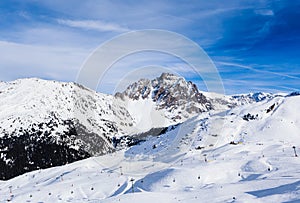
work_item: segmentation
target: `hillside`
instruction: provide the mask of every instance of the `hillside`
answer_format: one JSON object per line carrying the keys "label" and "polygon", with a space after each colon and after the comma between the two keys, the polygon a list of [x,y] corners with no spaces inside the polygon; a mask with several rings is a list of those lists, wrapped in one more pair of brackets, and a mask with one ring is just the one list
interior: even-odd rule
{"label": "hillside", "polygon": [[[234,107],[221,113],[217,111],[204,112],[187,120],[181,124],[171,126],[162,134],[157,137],[148,137],[142,142],[136,145],[104,156],[94,157],[63,166],[28,173],[7,181],[0,182],[0,201],[12,200],[14,202],[37,202],[41,201],[46,202],[152,202],[257,202],[296,202],[300,200],[299,189],[299,183],[300,175],[298,171],[300,165],[299,158],[294,151],[300,152],[300,143],[299,138],[300,126],[299,107],[300,98],[296,93],[288,96],[276,96],[257,102]],[[13,192],[9,193],[10,187]]]}
{"label": "hillside", "polygon": [[[143,79],[129,86],[125,91],[114,96],[95,92],[78,84],[43,80],[35,78],[21,79],[0,84],[0,179],[6,180],[24,173],[39,169],[62,165],[97,155],[103,155],[138,143],[150,135],[159,135],[169,127],[183,122],[197,114],[213,110],[225,110],[237,105],[239,100],[232,97],[228,97],[220,99],[214,95],[214,100],[201,93],[194,84],[172,74],[165,73],[152,81]],[[146,93],[141,94],[141,89],[145,89]]]}

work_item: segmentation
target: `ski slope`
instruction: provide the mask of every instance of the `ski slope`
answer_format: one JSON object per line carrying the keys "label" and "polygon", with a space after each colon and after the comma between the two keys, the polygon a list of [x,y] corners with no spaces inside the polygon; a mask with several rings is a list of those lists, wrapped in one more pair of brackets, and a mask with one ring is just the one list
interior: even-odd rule
{"label": "ski slope", "polygon": [[149,137],[146,141],[125,150],[103,156],[95,157],[58,167],[35,171],[22,175],[10,180],[0,182],[0,202],[101,202],[105,203],[120,202],[212,202],[300,202],[300,159],[294,155],[294,148],[300,154],[300,121],[299,110],[300,96],[279,96],[252,104],[244,105],[222,113],[218,112],[205,113],[190,119],[178,126],[174,127],[164,134],[157,137]]}

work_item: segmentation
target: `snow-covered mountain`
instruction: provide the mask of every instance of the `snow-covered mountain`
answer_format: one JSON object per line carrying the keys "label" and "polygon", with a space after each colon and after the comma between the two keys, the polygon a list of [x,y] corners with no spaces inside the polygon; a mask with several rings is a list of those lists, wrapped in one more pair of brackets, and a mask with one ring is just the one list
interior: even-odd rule
{"label": "snow-covered mountain", "polygon": [[257,93],[253,93],[245,94],[236,95],[232,96],[233,98],[238,100],[240,105],[258,102],[268,99],[270,99],[276,96],[284,96],[279,94],[278,95],[274,95],[270,93],[258,92]]}
{"label": "snow-covered mountain", "polygon": [[0,182],[0,201],[25,202],[143,202],[213,202],[300,202],[299,185],[300,176],[299,171],[300,164],[298,155],[300,148],[300,141],[299,137],[300,127],[299,107],[300,95],[295,93],[286,96],[282,95],[271,97],[261,101],[234,107],[223,112],[214,110],[203,112],[191,118],[180,124],[172,126],[159,136],[148,136],[139,144],[103,156],[93,157],[64,166],[35,171],[22,175],[8,181]]}
{"label": "snow-covered mountain", "polygon": [[163,134],[175,126],[199,114],[224,111],[243,104],[257,102],[274,96],[267,94],[263,96],[257,95],[227,96],[199,91],[195,84],[186,81],[182,78],[165,72],[159,77],[152,80],[142,79],[131,85],[122,93],[118,93],[114,96],[97,93],[78,84],[43,80],[35,78],[17,80],[12,82],[0,82],[0,179],[5,180],[32,170],[62,165],[93,156],[107,154],[138,143],[146,139],[149,135],[156,136]]}
{"label": "snow-covered mountain", "polygon": [[0,174],[1,179],[6,179],[34,169],[50,167],[64,164],[89,157],[96,154],[103,154],[114,151],[110,138],[122,129],[120,123],[128,126],[132,124],[132,120],[126,110],[116,104],[112,105],[113,96],[96,93],[77,84],[71,83],[64,83],[53,81],[49,81],[34,79],[23,79],[7,83],[2,83],[0,87],[0,146],[1,156],[0,163],[1,167]]}
{"label": "snow-covered mountain", "polygon": [[212,105],[202,93],[198,89],[194,83],[185,81],[185,79],[172,74],[167,73],[163,73],[161,76],[152,80],[146,79],[142,79],[138,81],[129,86],[123,93],[117,93],[116,96],[125,99],[125,97],[129,98],[133,100],[141,100],[150,99],[156,103],[158,109],[165,109],[177,115],[184,111],[188,113],[199,113],[213,109],[211,105]]}
{"label": "snow-covered mountain", "polygon": [[136,103],[138,105],[142,105],[139,110],[140,112],[144,109],[149,109],[149,106],[154,106],[156,109],[164,111],[164,116],[174,121],[183,121],[195,115],[212,110],[223,110],[232,108],[236,106],[258,102],[275,97],[271,93],[264,93],[262,92],[228,96],[210,92],[200,91],[192,81],[187,81],[183,78],[169,73],[164,73],[160,76],[152,80],[146,79],[141,79],[127,87],[125,91],[121,93],[116,93],[115,97],[134,105],[137,109]]}

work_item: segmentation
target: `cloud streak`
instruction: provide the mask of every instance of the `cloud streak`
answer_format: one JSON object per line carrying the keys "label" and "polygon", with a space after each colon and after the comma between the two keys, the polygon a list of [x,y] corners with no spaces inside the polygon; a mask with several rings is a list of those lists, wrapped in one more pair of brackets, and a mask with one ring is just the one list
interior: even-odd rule
{"label": "cloud streak", "polygon": [[78,49],[71,47],[44,46],[36,45],[30,45],[0,41],[0,52],[2,53],[0,56],[0,64],[1,80],[7,81],[25,77],[39,77],[49,79],[53,79],[65,81],[75,81],[77,72],[84,60],[87,56],[89,52],[83,49]]}
{"label": "cloud streak", "polygon": [[77,20],[61,19],[57,19],[57,22],[62,25],[65,25],[70,27],[83,29],[90,30],[95,30],[101,32],[107,32],[111,31],[116,32],[124,32],[131,31],[127,28],[114,23],[106,22],[98,20]]}
{"label": "cloud streak", "polygon": [[214,62],[217,64],[225,66],[237,67],[250,70],[256,72],[261,73],[274,75],[279,76],[286,77],[292,79],[300,79],[299,77],[294,76],[287,74],[282,73],[273,71],[263,70],[258,69],[254,68],[251,66],[239,64],[234,63],[222,62]]}
{"label": "cloud streak", "polygon": [[[287,90],[298,89],[300,85],[299,65],[300,39],[299,9],[300,4],[295,1],[286,1],[282,0],[274,1],[267,0],[251,1],[228,0],[226,3],[217,1],[201,1],[193,0],[188,4],[183,1],[152,1],[142,0],[138,2],[125,0],[108,1],[76,0],[72,1],[72,7],[68,1],[50,0],[41,1],[29,0],[25,2],[17,1],[12,4],[4,1],[0,3],[0,33],[0,49],[1,53],[0,60],[1,80],[11,80],[23,77],[40,77],[66,81],[74,79],[87,54],[106,41],[122,33],[133,30],[148,29],[161,29],[176,32],[189,38],[202,47],[216,63],[220,73],[223,78],[228,92],[237,93],[255,89],[278,90]],[[109,93],[111,89],[109,85],[137,67],[149,66],[161,66],[172,69],[190,80],[201,82],[201,78],[195,77],[184,62],[163,56],[156,56],[147,53],[144,55],[138,54],[133,57],[125,58],[113,66],[112,75],[107,81],[104,91]]]}

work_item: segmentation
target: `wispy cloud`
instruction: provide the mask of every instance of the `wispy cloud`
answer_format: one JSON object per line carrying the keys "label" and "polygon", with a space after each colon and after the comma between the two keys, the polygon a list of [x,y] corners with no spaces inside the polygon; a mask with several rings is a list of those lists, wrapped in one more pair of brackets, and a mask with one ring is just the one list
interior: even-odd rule
{"label": "wispy cloud", "polygon": [[117,32],[124,32],[129,31],[129,29],[120,25],[114,23],[106,22],[98,20],[76,20],[62,19],[58,19],[57,22],[62,25],[65,25],[71,27],[84,29],[89,30],[94,30],[102,32],[106,32],[110,31]]}
{"label": "wispy cloud", "polygon": [[75,81],[77,72],[84,60],[88,54],[88,50],[82,49],[77,49],[73,47],[44,46],[38,45],[27,45],[23,44],[0,41],[0,52],[2,53],[0,56],[0,64],[1,80],[7,81],[25,77],[39,77],[49,79],[53,79],[65,81]]}
{"label": "wispy cloud", "polygon": [[286,77],[292,79],[300,79],[299,77],[294,76],[287,74],[273,71],[263,70],[258,69],[254,68],[251,66],[239,64],[234,63],[222,62],[214,62],[217,64],[226,66],[237,67],[250,70],[252,71],[261,73],[274,75],[279,76]]}
{"label": "wispy cloud", "polygon": [[[276,1],[270,2],[269,0],[249,1],[230,0],[225,2],[192,0],[190,4],[180,1],[152,1],[142,0],[138,2],[132,1],[118,1],[102,0],[98,2],[91,0],[74,0],[72,7],[68,1],[50,0],[41,1],[29,0],[25,3],[17,1],[13,4],[3,1],[0,7],[1,16],[0,21],[0,53],[0,80],[9,80],[24,77],[43,77],[61,80],[73,80],[88,53],[104,42],[126,31],[145,29],[162,29],[176,32],[185,36],[202,46],[214,60],[224,81],[227,91],[233,93],[266,89],[271,91],[271,89],[290,90],[299,88],[300,75],[299,70],[299,43],[300,29],[298,8],[300,4],[295,1]],[[190,67],[181,61],[161,55],[156,57],[148,53],[144,55],[138,54],[128,59],[124,58],[111,67],[111,76],[103,81],[104,91],[110,93],[113,89],[114,85],[126,75],[139,67],[161,66],[176,72],[193,81],[202,79],[194,77]],[[165,42],[178,43],[169,39]],[[129,47],[133,42],[127,42]]]}
{"label": "wispy cloud", "polygon": [[260,10],[256,10],[255,13],[260,15],[269,16],[273,16],[274,14],[274,12],[270,9],[258,9]]}

